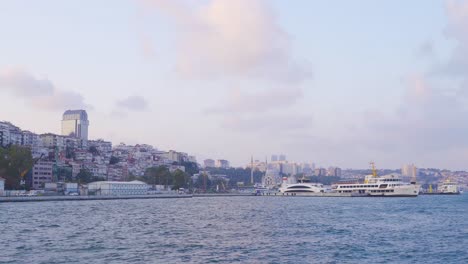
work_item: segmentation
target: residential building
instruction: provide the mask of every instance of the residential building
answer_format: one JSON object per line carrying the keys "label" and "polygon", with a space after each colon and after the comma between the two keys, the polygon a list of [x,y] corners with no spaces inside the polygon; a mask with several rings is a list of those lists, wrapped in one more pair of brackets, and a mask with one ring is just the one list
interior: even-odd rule
{"label": "residential building", "polygon": [[267,164],[266,162],[262,162],[258,160],[256,160],[247,164],[246,168],[251,168],[253,165],[253,169],[256,170],[263,172],[265,172],[267,169]]}
{"label": "residential building", "polygon": [[332,176],[341,177],[342,171],[341,173],[341,169],[337,167],[329,167],[327,172],[327,176]]}
{"label": "residential building", "polygon": [[0,122],[0,145],[2,146],[6,146],[10,144],[17,145],[21,145],[22,141],[22,134],[20,129],[9,122]]}
{"label": "residential building", "polygon": [[101,153],[107,153],[112,151],[112,143],[108,141],[104,141],[103,139],[100,139],[96,140],[92,140],[88,141],[88,147],[94,147]]}
{"label": "residential building", "polygon": [[62,125],[62,135],[67,136],[79,138],[85,141],[89,140],[88,139],[88,131],[89,123],[88,116],[85,110],[68,110],[63,114]]}
{"label": "residential building", "polygon": [[114,165],[109,165],[107,169],[107,179],[110,181],[124,181],[128,176],[128,170],[126,166]]}
{"label": "residential building", "polygon": [[220,159],[216,160],[215,168],[216,167],[221,168],[225,168],[225,169],[230,167],[230,165],[229,161],[223,159]]}
{"label": "residential building", "polygon": [[42,146],[48,148],[58,148],[59,150],[63,150],[65,147],[65,137],[58,135],[50,133],[45,133],[47,134],[41,134],[39,137],[41,141]]}
{"label": "residential building", "polygon": [[32,185],[33,189],[40,189],[44,187],[45,183],[49,183],[53,182],[53,170],[54,162],[48,161],[43,161],[39,160],[33,167],[32,172]]}
{"label": "residential building", "polygon": [[204,166],[205,168],[216,167],[215,164],[215,160],[211,159],[205,159],[204,162]]}
{"label": "residential building", "polygon": [[315,171],[315,176],[326,176],[327,174],[327,170],[324,168],[316,168]]}
{"label": "residential building", "polygon": [[417,167],[413,164],[405,164],[407,165],[403,165],[401,171],[402,176],[411,177],[417,177],[418,171]]}

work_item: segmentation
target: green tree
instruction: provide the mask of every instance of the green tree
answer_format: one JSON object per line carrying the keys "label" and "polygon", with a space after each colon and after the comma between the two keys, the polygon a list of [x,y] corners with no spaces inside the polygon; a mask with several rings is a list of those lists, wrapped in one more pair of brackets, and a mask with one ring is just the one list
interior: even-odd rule
{"label": "green tree", "polygon": [[30,148],[14,145],[4,148],[0,147],[0,177],[5,178],[5,189],[18,189],[22,188],[21,183],[22,178],[22,174],[24,176],[32,169],[33,163],[31,152]]}
{"label": "green tree", "polygon": [[184,166],[185,170],[185,171],[188,175],[193,176],[195,174],[199,173],[199,168],[197,163],[193,162],[183,162],[179,165]]}
{"label": "green tree", "polygon": [[87,169],[81,169],[76,178],[78,182],[84,184],[96,181],[103,180],[102,178],[93,176],[93,174]]}
{"label": "green tree", "polygon": [[97,155],[99,155],[99,150],[95,147],[97,146],[92,146],[90,147],[89,148],[89,152],[96,156]]}
{"label": "green tree", "polygon": [[186,188],[188,185],[188,181],[190,180],[190,176],[185,172],[181,170],[177,169],[173,174],[173,188],[171,189],[176,190],[182,188]]}
{"label": "green tree", "polygon": [[159,167],[155,167],[147,168],[144,174],[140,179],[142,181],[148,184],[153,185],[171,185],[173,182],[172,176],[169,170],[166,166],[157,166]]}

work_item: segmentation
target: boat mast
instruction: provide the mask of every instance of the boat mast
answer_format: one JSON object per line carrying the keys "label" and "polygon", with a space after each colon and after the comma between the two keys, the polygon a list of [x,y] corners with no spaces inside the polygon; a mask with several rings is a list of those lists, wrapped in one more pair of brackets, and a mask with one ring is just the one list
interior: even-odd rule
{"label": "boat mast", "polygon": [[372,171],[372,173],[373,177],[377,177],[377,172],[375,167],[375,163],[373,161],[371,162],[370,163]]}

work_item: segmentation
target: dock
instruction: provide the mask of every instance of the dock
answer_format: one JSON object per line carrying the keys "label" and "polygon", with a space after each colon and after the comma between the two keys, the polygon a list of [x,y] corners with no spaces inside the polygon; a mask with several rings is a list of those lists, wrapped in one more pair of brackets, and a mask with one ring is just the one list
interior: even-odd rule
{"label": "dock", "polygon": [[36,202],[59,201],[78,201],[101,200],[118,200],[141,199],[163,199],[186,198],[192,198],[193,196],[189,194],[160,194],[158,195],[138,195],[116,196],[33,196],[29,197],[19,196],[4,197],[0,197],[0,203],[15,202]]}

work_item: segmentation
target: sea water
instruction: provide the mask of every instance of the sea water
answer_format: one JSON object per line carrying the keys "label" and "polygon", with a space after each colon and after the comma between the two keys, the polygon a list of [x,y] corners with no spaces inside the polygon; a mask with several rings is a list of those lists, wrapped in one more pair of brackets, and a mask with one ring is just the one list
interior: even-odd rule
{"label": "sea water", "polygon": [[217,197],[182,199],[88,201],[9,203],[0,204],[0,263],[468,263],[468,194],[449,196],[420,196],[416,198],[348,198],[286,197]]}

